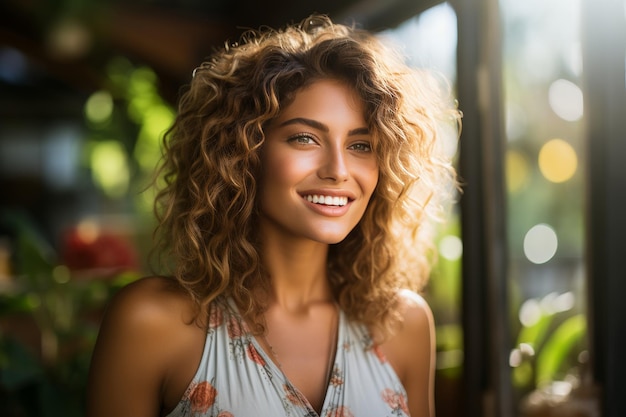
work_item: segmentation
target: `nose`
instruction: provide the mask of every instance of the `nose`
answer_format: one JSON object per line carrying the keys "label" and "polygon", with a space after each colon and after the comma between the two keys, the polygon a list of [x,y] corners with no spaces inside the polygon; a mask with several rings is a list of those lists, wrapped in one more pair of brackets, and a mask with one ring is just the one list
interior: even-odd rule
{"label": "nose", "polygon": [[344,150],[340,148],[330,147],[324,153],[322,162],[319,167],[318,174],[321,179],[331,180],[335,182],[342,182],[347,180],[349,176],[348,162]]}

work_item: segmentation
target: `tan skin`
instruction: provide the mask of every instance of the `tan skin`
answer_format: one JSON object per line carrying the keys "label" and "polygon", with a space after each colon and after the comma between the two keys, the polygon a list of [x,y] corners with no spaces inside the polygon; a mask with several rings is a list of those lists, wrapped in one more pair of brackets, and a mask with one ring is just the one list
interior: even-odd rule
{"label": "tan skin", "polygon": [[[334,355],[338,313],[326,275],[327,245],[340,241],[359,221],[376,184],[378,172],[374,156],[368,148],[369,135],[364,127],[362,104],[348,88],[334,81],[323,80],[298,93],[295,100],[268,129],[263,159],[267,168],[262,183],[261,211],[264,215],[260,223],[263,240],[262,256],[270,276],[273,290],[267,300],[268,309],[265,314],[267,332],[264,338],[258,338],[261,345],[317,412],[321,411],[328,382],[328,365]],[[114,297],[107,311],[93,356],[88,389],[88,417],[127,416],[141,417],[165,415],[177,405],[195,374],[203,349],[206,333],[194,320],[196,310],[189,296],[168,278],[151,277],[140,280],[124,288]],[[433,417],[434,326],[431,312],[422,298],[408,290],[398,294],[402,307],[403,324],[380,347],[407,390],[410,414],[415,417]],[[346,208],[312,206],[303,196],[313,192],[350,197]]]}

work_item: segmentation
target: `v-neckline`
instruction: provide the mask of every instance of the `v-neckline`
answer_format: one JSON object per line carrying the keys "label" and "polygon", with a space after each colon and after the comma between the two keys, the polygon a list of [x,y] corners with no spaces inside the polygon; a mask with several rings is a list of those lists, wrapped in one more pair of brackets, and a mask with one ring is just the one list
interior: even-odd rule
{"label": "v-neckline", "polygon": [[[292,383],[284,372],[273,359],[269,353],[264,349],[258,339],[250,332],[247,333],[247,337],[257,351],[262,357],[271,370],[272,374],[280,377],[283,383],[296,393],[299,399],[304,400],[302,405],[306,407],[308,411],[318,417],[324,415],[327,407],[329,406],[332,376],[338,359],[340,354],[340,348],[343,344],[344,332],[344,313],[338,306],[338,323],[335,340],[334,355],[331,365],[329,375],[327,376],[326,387],[322,403],[322,407],[319,413],[313,408],[308,398]],[[243,317],[239,314],[239,309],[235,306],[238,317],[243,321]]]}

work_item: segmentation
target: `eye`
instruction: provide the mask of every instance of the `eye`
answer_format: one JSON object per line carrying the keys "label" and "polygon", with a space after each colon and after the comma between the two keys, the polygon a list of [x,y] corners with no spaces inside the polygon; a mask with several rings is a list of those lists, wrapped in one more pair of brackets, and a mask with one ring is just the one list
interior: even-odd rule
{"label": "eye", "polygon": [[307,133],[299,133],[297,134],[292,136],[288,138],[288,143],[293,143],[297,145],[304,145],[315,144],[316,142],[313,136]]}
{"label": "eye", "polygon": [[366,142],[359,142],[351,145],[350,145],[349,149],[354,150],[358,152],[370,152],[372,151],[371,144]]}

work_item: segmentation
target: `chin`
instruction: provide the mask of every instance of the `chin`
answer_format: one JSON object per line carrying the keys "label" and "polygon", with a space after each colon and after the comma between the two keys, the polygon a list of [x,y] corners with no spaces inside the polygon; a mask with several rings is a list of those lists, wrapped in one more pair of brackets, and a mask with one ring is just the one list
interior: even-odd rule
{"label": "chin", "polygon": [[333,239],[329,239],[322,242],[325,243],[329,245],[332,245],[340,243],[344,240],[346,236],[342,236],[344,237]]}
{"label": "chin", "polygon": [[327,233],[320,235],[313,239],[321,243],[330,244],[336,244],[342,242],[348,236],[349,232],[343,232],[339,233]]}

